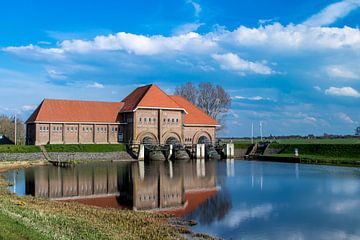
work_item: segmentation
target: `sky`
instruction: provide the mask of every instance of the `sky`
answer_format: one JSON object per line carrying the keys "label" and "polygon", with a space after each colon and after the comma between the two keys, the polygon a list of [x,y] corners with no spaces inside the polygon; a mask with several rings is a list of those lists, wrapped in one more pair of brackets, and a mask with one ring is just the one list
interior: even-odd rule
{"label": "sky", "polygon": [[44,98],[114,101],[121,101],[130,91],[141,85],[155,83],[171,95],[177,85],[190,81],[195,83],[209,82],[223,86],[232,97],[232,107],[226,116],[225,127],[219,135],[230,137],[251,136],[251,123],[255,125],[255,135],[259,135],[259,122],[262,122],[264,135],[353,134],[360,121],[360,31],[358,26],[360,22],[360,0],[331,1],[327,0],[294,0],[290,1],[270,0],[197,0],[121,1],[99,0],[86,1],[6,0],[0,2],[0,114],[12,115],[16,114],[25,120]]}

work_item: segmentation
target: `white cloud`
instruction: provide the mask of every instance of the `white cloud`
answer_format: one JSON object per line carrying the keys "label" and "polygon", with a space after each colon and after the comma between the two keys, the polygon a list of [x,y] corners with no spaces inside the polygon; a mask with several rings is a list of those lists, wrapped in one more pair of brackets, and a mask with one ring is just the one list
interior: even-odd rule
{"label": "white cloud", "polygon": [[322,90],[320,86],[314,86],[314,88],[315,90],[321,92],[319,91],[323,91]]}
{"label": "white cloud", "polygon": [[243,74],[248,73],[254,73],[268,75],[273,73],[272,69],[269,67],[261,63],[248,61],[241,58],[237,55],[233,53],[227,53],[225,54],[213,54],[212,56],[220,65],[221,69],[226,70],[235,71]]}
{"label": "white cloud", "polygon": [[240,96],[236,96],[232,98],[238,100],[243,100],[258,101],[274,101],[270,98],[268,98],[259,96],[249,97]]}
{"label": "white cloud", "polygon": [[50,77],[52,79],[59,80],[63,80],[67,78],[63,73],[58,71],[54,69],[47,69],[46,72],[47,70],[48,77]]}
{"label": "white cloud", "polygon": [[351,87],[343,87],[339,88],[335,87],[331,87],[325,90],[325,94],[330,95],[338,96],[355,97],[360,97],[360,93],[356,90]]}
{"label": "white cloud", "polygon": [[338,112],[340,113],[337,113],[337,117],[345,123],[353,124],[354,122],[351,117],[346,114],[342,112]]}
{"label": "white cloud", "polygon": [[103,89],[104,87],[104,85],[100,83],[96,82],[93,83],[86,86],[89,88]]}
{"label": "white cloud", "polygon": [[360,0],[345,0],[331,4],[318,13],[312,16],[304,22],[305,25],[314,26],[326,26],[331,24],[337,21],[337,20],[346,16],[352,11],[360,7]]}
{"label": "white cloud", "polygon": [[168,53],[172,51],[177,52],[191,51],[197,53],[207,50],[207,49],[216,47],[216,43],[197,33],[192,32],[185,34],[170,37],[160,36],[162,35],[147,36],[128,33],[121,32],[114,35],[111,34],[107,36],[96,36],[93,41],[77,40],[65,40],[60,45],[63,50],[67,52],[75,52],[84,53],[92,51],[112,51],[123,50],[129,53],[133,53],[139,55],[151,55]]}
{"label": "white cloud", "polygon": [[196,13],[194,13],[197,18],[199,15],[202,10],[201,5],[198,3],[192,0],[187,0],[187,3],[192,5],[194,9],[194,12]]}
{"label": "white cloud", "polygon": [[195,32],[193,31],[199,30],[197,29],[205,24],[203,23],[193,22],[195,23],[187,23],[179,26],[173,30],[173,32],[175,35],[179,35],[186,34],[190,32]]}
{"label": "white cloud", "polygon": [[342,78],[355,79],[359,79],[359,76],[350,70],[342,66],[339,66],[335,65],[333,66],[328,66],[326,69],[327,72],[329,76],[334,77]]}
{"label": "white cloud", "polygon": [[308,116],[304,118],[304,121],[309,123],[313,123],[317,122],[317,119],[314,117]]}
{"label": "white cloud", "polygon": [[24,107],[23,105],[21,109],[24,111],[28,111],[37,109],[36,108],[36,106],[34,105],[24,105]]}
{"label": "white cloud", "polygon": [[351,48],[356,49],[360,49],[360,33],[359,29],[346,26],[342,28],[330,27],[311,27],[304,25],[293,25],[291,24],[284,26],[279,23],[275,23],[271,25],[261,26],[257,28],[250,28],[243,26],[241,26],[233,32],[229,32],[228,35],[224,34],[223,33],[222,40],[239,46],[252,47],[261,47],[265,51],[270,51],[285,52],[302,50],[308,52],[315,50],[342,49],[347,49]]}

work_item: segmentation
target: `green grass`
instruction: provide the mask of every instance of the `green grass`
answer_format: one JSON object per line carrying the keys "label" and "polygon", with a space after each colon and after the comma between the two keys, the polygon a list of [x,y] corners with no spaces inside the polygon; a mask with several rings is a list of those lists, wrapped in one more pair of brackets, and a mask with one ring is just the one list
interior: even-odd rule
{"label": "green grass", "polygon": [[0,153],[29,153],[40,152],[40,148],[38,146],[28,145],[0,145]]}
{"label": "green grass", "polygon": [[126,151],[126,148],[124,144],[68,144],[56,144],[52,145],[46,145],[45,147],[48,152],[111,152],[122,151]]}
{"label": "green grass", "polygon": [[247,149],[253,146],[255,144],[251,144],[251,142],[235,142],[234,145],[236,149]]}
{"label": "green grass", "polygon": [[294,149],[297,148],[300,155],[305,155],[320,156],[336,158],[347,158],[360,159],[360,145],[354,144],[271,144],[270,146],[271,148],[284,149],[280,152],[283,154],[294,154]]}
{"label": "green grass", "polygon": [[342,139],[341,138],[337,139],[285,139],[275,140],[280,144],[360,144],[360,138],[346,138]]}
{"label": "green grass", "polygon": [[0,224],[1,228],[0,235],[0,240],[16,240],[20,239],[29,240],[34,240],[42,239],[46,238],[36,231],[27,227],[19,221],[12,219],[6,215],[0,212]]}

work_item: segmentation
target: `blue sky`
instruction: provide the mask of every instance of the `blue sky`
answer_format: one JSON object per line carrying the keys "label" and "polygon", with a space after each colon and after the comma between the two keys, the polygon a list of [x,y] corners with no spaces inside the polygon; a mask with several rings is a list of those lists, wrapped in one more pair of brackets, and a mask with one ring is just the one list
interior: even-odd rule
{"label": "blue sky", "polygon": [[360,123],[360,31],[358,27],[360,16],[360,0],[347,0],[339,1],[317,0],[270,1],[266,0],[218,1],[213,0],[135,1],[44,1],[14,1],[0,2],[0,87],[2,99],[0,103],[0,114],[19,114],[25,119],[43,98],[50,98],[119,101],[134,88],[143,84],[155,83],[171,94],[176,86],[187,81],[199,82],[208,81],[223,85],[233,99],[232,108],[227,117],[227,126],[221,135],[228,136],[249,136],[252,122],[256,125],[262,120],[265,135],[310,134],[320,135],[324,133],[351,134]]}

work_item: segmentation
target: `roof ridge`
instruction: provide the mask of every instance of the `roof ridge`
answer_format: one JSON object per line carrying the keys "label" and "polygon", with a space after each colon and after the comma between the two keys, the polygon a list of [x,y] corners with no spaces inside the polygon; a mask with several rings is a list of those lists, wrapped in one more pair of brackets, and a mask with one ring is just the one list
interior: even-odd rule
{"label": "roof ridge", "polygon": [[50,98],[46,98],[41,102],[48,101],[66,101],[71,102],[69,101],[76,102],[92,102],[107,103],[120,103],[123,101],[104,101],[88,100],[81,100],[65,99],[60,99]]}
{"label": "roof ridge", "polygon": [[138,106],[144,98],[148,92],[152,89],[155,89],[159,91],[166,97],[174,104],[179,108],[183,109],[177,102],[172,99],[170,95],[169,95],[158,86],[155,84],[152,84],[148,85],[149,87],[141,97],[139,101],[136,105],[137,108]]}

